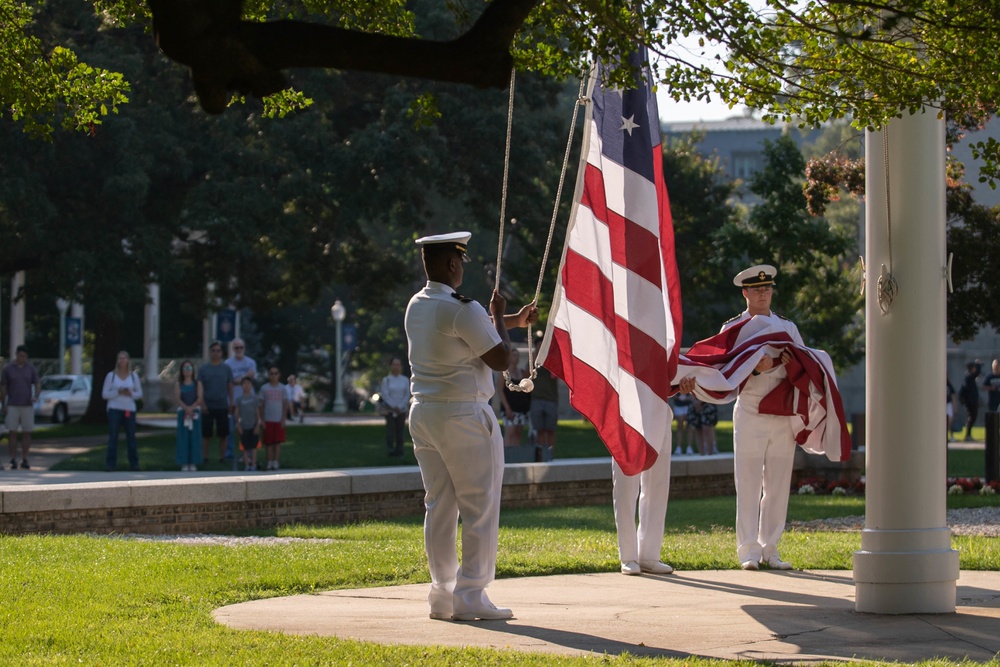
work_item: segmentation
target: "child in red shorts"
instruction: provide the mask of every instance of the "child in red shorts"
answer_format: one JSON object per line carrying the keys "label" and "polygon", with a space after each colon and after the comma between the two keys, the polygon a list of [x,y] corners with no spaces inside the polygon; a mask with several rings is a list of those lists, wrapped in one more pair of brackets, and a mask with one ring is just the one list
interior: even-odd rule
{"label": "child in red shorts", "polygon": [[268,470],[279,470],[280,445],[286,441],[285,427],[289,404],[286,387],[280,382],[280,370],[275,366],[270,366],[268,373],[268,381],[260,390],[259,406],[260,412],[260,419],[263,424],[263,440],[266,450]]}

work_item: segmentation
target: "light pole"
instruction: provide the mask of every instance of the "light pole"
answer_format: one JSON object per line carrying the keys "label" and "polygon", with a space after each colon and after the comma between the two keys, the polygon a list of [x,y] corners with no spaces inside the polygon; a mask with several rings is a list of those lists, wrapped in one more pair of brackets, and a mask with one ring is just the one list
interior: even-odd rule
{"label": "light pole", "polygon": [[65,374],[65,350],[66,328],[66,317],[67,311],[70,305],[70,301],[60,298],[55,301],[59,312],[59,374]]}
{"label": "light pole", "polygon": [[342,369],[342,323],[346,316],[346,308],[338,298],[331,308],[331,315],[335,323],[336,340],[335,343],[335,398],[333,404],[333,413],[342,413],[346,412],[346,404],[343,395],[342,380],[343,376]]}

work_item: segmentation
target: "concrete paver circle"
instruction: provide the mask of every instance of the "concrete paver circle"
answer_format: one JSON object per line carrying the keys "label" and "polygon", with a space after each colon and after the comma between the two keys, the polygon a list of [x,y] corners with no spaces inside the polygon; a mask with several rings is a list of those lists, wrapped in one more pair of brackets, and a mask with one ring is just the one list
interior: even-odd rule
{"label": "concrete paver circle", "polygon": [[336,591],[247,602],[218,609],[214,618],[229,627],[332,636],[372,642],[417,645],[475,646],[565,655],[624,654],[670,657],[698,657],[804,663],[826,660],[868,659],[911,662],[939,657],[988,661],[1000,651],[1000,572],[961,572],[957,613],[884,616],[854,612],[854,582],[850,571],[721,571],[678,572],[674,575],[626,577],[614,572],[496,580],[488,592],[498,606],[512,607],[516,617],[510,620],[469,623],[444,622],[428,619],[427,584]]}

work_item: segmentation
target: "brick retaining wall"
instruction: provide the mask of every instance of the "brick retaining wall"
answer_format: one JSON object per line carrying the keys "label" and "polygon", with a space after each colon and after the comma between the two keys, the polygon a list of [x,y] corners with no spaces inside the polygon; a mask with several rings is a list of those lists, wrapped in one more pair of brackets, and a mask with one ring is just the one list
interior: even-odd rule
{"label": "brick retaining wall", "polygon": [[[0,534],[54,533],[134,533],[155,534],[222,533],[287,524],[337,524],[421,515],[423,491],[417,467],[399,468],[360,469],[242,477],[210,477],[75,484],[0,487]],[[580,459],[538,463],[508,464],[505,469],[502,507],[611,504],[611,471],[608,459]],[[670,498],[692,498],[735,494],[731,455],[673,461]],[[796,468],[816,474],[816,464],[797,460]],[[835,464],[842,475],[848,464]]]}

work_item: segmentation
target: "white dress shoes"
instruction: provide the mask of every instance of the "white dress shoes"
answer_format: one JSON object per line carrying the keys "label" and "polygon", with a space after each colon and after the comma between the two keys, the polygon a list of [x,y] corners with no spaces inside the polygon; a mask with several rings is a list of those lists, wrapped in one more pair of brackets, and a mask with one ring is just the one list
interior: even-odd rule
{"label": "white dress shoes", "polygon": [[621,573],[625,575],[640,575],[642,571],[638,562],[636,561],[621,562]]}
{"label": "white dress shoes", "polygon": [[792,564],[782,560],[778,554],[774,554],[767,559],[766,563],[769,568],[779,570],[792,570],[793,568]]}
{"label": "white dress shoes", "polygon": [[639,561],[640,572],[652,574],[671,574],[675,570],[671,566],[660,561]]}
{"label": "white dress shoes", "polygon": [[497,620],[503,620],[512,618],[513,614],[512,610],[508,608],[497,608],[492,602],[489,606],[479,609],[470,611],[452,614],[451,619],[455,621]]}
{"label": "white dress shoes", "polygon": [[758,570],[759,568],[758,562],[755,560],[746,560],[741,563],[741,568],[744,570]]}
{"label": "white dress shoes", "polygon": [[433,620],[446,620],[451,621],[453,615],[449,612],[430,611],[429,618]]}

